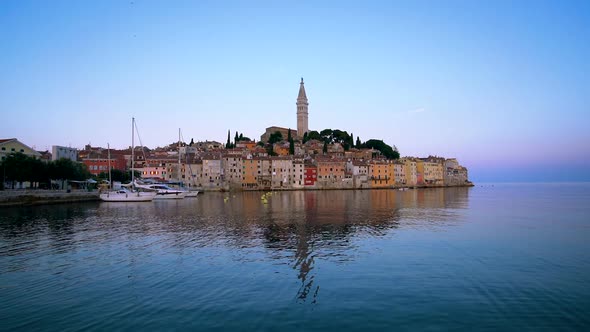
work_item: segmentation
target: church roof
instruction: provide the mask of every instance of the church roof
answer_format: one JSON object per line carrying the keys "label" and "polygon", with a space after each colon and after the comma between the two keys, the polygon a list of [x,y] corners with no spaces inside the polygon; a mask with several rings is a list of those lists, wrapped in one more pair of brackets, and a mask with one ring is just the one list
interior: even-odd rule
{"label": "church roof", "polygon": [[300,87],[297,100],[307,102],[307,98],[304,86],[304,83],[303,78],[301,78]]}

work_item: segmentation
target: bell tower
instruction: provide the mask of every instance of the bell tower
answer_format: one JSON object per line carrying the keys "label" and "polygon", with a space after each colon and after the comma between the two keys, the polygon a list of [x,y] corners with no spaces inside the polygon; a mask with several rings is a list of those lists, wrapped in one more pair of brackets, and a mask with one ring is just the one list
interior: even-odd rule
{"label": "bell tower", "polygon": [[303,135],[309,131],[308,126],[308,101],[305,90],[303,78],[301,78],[300,86],[296,104],[297,106],[297,134],[299,137],[303,137]]}

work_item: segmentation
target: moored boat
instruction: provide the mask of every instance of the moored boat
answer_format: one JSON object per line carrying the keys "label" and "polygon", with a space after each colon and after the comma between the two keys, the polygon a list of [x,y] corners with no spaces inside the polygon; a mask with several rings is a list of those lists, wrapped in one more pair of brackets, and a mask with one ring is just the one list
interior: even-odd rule
{"label": "moored boat", "polygon": [[168,186],[164,184],[141,184],[136,181],[135,180],[134,185],[137,188],[156,193],[154,199],[182,199],[186,197],[187,193],[186,191],[175,189]]}
{"label": "moored boat", "polygon": [[145,202],[152,201],[157,194],[154,192],[133,192],[126,188],[122,187],[121,189],[104,192],[99,195],[100,199],[107,202]]}

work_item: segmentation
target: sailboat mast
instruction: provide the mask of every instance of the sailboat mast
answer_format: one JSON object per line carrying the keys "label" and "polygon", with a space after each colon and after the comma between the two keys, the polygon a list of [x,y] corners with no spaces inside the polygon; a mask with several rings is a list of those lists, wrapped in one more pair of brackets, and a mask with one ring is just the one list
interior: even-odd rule
{"label": "sailboat mast", "polygon": [[178,149],[178,179],[179,185],[180,187],[181,177],[181,173],[180,175],[181,169],[181,157],[180,153],[181,141],[181,130],[179,127],[179,132]]}
{"label": "sailboat mast", "polygon": [[132,143],[131,148],[132,152],[131,157],[131,168],[130,166],[131,174],[131,182],[133,187],[134,185],[134,173],[133,169],[134,163],[134,119],[132,116]]}
{"label": "sailboat mast", "polygon": [[111,144],[107,143],[108,153],[108,162],[109,180],[109,189],[112,190],[113,188],[112,184],[111,169],[111,160],[110,149],[110,145]]}

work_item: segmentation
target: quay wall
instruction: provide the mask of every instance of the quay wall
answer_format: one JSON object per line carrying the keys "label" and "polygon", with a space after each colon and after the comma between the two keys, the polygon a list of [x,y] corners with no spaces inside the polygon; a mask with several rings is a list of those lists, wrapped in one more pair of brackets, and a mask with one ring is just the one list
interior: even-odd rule
{"label": "quay wall", "polygon": [[69,192],[62,190],[58,191],[52,190],[2,190],[0,193],[0,207],[15,206],[25,206],[49,204],[67,203],[71,203],[93,201],[98,201],[100,200],[98,191],[92,191],[74,190]]}

